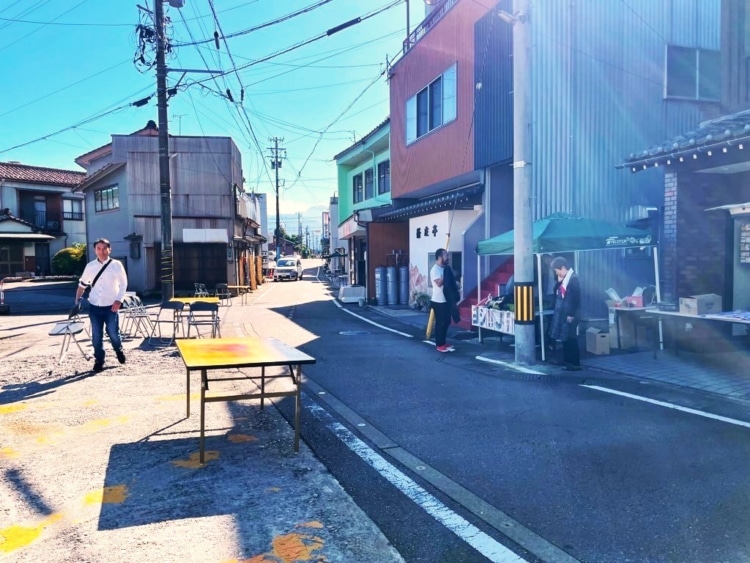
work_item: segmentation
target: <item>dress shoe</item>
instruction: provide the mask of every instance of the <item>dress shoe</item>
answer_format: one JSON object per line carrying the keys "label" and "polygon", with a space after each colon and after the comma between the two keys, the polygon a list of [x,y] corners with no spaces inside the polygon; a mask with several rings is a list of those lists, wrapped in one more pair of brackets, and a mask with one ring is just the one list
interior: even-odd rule
{"label": "dress shoe", "polygon": [[126,360],[126,358],[122,349],[115,351],[116,355],[117,358],[120,364],[125,364]]}
{"label": "dress shoe", "polygon": [[95,373],[99,373],[103,371],[104,367],[104,366],[103,362],[96,361],[93,366],[93,370]]}

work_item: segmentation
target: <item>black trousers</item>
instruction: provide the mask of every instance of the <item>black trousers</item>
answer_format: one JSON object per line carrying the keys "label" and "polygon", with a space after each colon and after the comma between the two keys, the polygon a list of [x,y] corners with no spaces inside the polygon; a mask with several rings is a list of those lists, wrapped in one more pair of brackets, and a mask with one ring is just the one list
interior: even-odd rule
{"label": "black trousers", "polygon": [[577,332],[577,321],[574,321],[571,325],[569,331],[569,337],[563,341],[563,361],[565,365],[576,366],[580,366],[580,353]]}
{"label": "black trousers", "polygon": [[450,312],[450,308],[448,303],[443,303],[431,302],[431,307],[435,314],[435,324],[434,329],[436,346],[444,346],[446,342],[447,332],[451,321]]}

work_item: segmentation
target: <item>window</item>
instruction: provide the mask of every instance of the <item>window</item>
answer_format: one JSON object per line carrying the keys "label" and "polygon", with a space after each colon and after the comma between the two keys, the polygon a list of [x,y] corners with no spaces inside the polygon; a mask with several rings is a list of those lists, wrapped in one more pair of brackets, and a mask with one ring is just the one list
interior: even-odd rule
{"label": "window", "polygon": [[390,165],[389,160],[378,163],[378,194],[390,193]]}
{"label": "window", "polygon": [[119,209],[119,188],[116,186],[110,186],[100,189],[94,191],[95,211],[97,212],[115,209]]}
{"label": "window", "polygon": [[365,195],[365,199],[369,199],[374,197],[374,176],[373,169],[367,169],[365,172],[365,181],[364,185]]}
{"label": "window", "polygon": [[406,102],[406,139],[407,145],[433,130],[451,121],[456,119],[456,66],[455,64]]}
{"label": "window", "polygon": [[83,216],[83,200],[75,200],[63,199],[63,219],[68,220],[82,221],[84,217]]}
{"label": "window", "polygon": [[666,97],[699,100],[720,100],[720,51],[674,46],[667,46],[666,63]]}
{"label": "window", "polygon": [[362,173],[353,176],[353,202],[356,203],[363,201],[363,190]]}

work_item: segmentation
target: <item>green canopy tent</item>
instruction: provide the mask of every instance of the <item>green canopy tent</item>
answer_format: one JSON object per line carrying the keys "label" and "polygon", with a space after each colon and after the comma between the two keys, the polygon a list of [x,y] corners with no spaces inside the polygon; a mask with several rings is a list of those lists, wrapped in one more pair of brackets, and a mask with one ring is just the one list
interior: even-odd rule
{"label": "green canopy tent", "polygon": [[[538,271],[542,271],[542,254],[550,253],[575,252],[583,251],[649,247],[653,247],[656,297],[660,302],[658,259],[656,243],[651,233],[638,229],[613,224],[598,220],[584,218],[558,213],[539,220],[532,224],[532,252],[536,255]],[[514,255],[514,231],[510,230],[489,239],[479,242],[476,247],[478,279],[481,279],[481,257],[492,255]],[[540,313],[540,329],[542,349],[542,361],[546,359],[545,346],[544,315]],[[538,286],[539,311],[543,311],[542,280],[538,275]],[[478,301],[481,301],[480,283],[477,290]]]}

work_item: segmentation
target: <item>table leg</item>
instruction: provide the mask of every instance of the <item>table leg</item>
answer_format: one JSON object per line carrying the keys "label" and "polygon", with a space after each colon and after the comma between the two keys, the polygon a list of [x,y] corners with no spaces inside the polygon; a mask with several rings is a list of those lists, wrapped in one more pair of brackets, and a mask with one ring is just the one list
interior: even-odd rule
{"label": "table leg", "polygon": [[200,449],[199,460],[202,465],[204,462],[205,437],[204,433],[205,423],[205,392],[207,376],[207,372],[204,368],[201,372],[201,378],[202,380],[201,385],[200,408]]}
{"label": "table leg", "polygon": [[264,408],[265,386],[265,366],[262,366],[261,369],[261,401],[260,399],[261,410],[265,409]]}
{"label": "table leg", "polygon": [[186,368],[186,417],[189,418],[190,416],[190,370]]}
{"label": "table leg", "polygon": [[300,430],[301,406],[301,396],[300,392],[301,382],[301,365],[296,365],[296,378],[295,385],[296,383],[295,404],[295,428],[294,449],[295,453],[299,451]]}
{"label": "table leg", "polygon": [[621,335],[620,312],[615,308],[616,325],[617,329],[617,336],[618,350],[622,350],[621,341]]}

